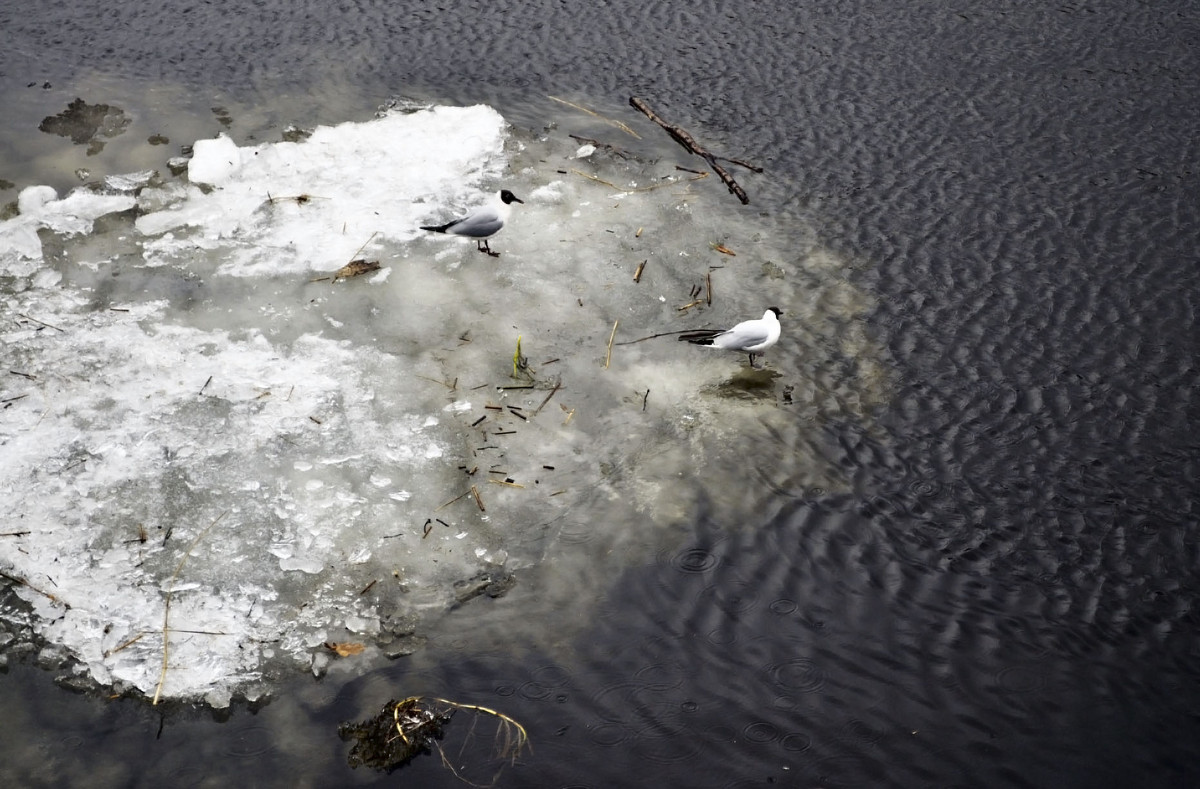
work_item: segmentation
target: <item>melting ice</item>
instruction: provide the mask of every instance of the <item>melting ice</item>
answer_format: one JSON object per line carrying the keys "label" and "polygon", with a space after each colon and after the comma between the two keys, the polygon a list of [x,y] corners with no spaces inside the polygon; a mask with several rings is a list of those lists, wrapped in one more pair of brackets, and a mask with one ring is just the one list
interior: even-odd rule
{"label": "melting ice", "polygon": [[[612,158],[557,135],[515,131],[490,107],[435,107],[316,129],[304,140],[240,146],[226,137],[196,142],[185,179],[138,172],[60,197],[46,186],[23,190],[16,215],[0,224],[0,298],[4,302],[0,485],[6,516],[0,566],[20,603],[0,612],[74,660],[79,676],[114,688],[227,705],[234,694],[262,695],[279,669],[324,667],[328,642],[365,642],[369,655],[411,652],[429,623],[480,591],[499,594],[526,569],[550,561],[583,585],[616,546],[653,547],[655,531],[686,521],[700,490],[717,509],[745,507],[750,483],[833,488],[846,484],[817,455],[785,463],[746,455],[745,444],[782,432],[795,436],[788,451],[800,459],[810,439],[794,431],[833,406],[860,418],[881,395],[871,345],[850,320],[870,306],[840,275],[838,260],[816,248],[784,253],[717,192],[670,168]],[[620,345],[653,333],[755,317],[770,303],[783,306],[810,365],[793,381],[795,408],[781,409],[779,373],[742,373],[742,360],[663,340]],[[503,186],[525,200],[492,244],[500,259],[479,255],[472,242],[421,232],[418,225],[448,221]],[[824,383],[818,365],[843,356],[857,360],[849,382]],[[331,274],[356,258],[380,264],[375,273],[338,281]],[[708,276],[720,289],[713,305],[692,297]],[[716,241],[754,254],[737,260],[713,252]],[[577,588],[557,603],[582,605]]]}

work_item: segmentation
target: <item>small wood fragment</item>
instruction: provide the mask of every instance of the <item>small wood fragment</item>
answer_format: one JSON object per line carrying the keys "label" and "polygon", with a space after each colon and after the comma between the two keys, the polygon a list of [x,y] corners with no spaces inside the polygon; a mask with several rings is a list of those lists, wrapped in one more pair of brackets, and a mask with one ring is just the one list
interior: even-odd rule
{"label": "small wood fragment", "polygon": [[324,646],[331,651],[336,653],[340,657],[347,657],[359,654],[363,652],[365,647],[362,643],[344,642],[325,642]]}
{"label": "small wood fragment", "polygon": [[635,272],[633,279],[634,283],[639,283],[644,269],[649,259],[642,261],[638,266]]}
{"label": "small wood fragment", "polygon": [[472,485],[470,492],[473,494],[476,501],[478,507],[481,512],[485,512],[486,510],[478,490],[476,486]]}

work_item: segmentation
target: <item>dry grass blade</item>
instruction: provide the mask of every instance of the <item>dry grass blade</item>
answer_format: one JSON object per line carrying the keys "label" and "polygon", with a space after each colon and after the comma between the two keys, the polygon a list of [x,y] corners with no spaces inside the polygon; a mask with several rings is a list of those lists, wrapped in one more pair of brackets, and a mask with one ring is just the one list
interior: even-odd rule
{"label": "dry grass blade", "polygon": [[549,99],[565,105],[600,119],[613,126],[622,130],[635,138],[640,139],[640,135],[623,122],[606,117],[594,111],[575,103],[553,96],[548,96]]}
{"label": "dry grass blade", "polygon": [[164,604],[163,629],[163,644],[161,672],[152,703],[152,707],[158,704],[165,681],[168,667],[169,639],[168,621],[171,600],[176,580],[192,551],[198,543],[229,511],[225,510],[204,529],[197,535],[180,561],[170,580]]}
{"label": "dry grass blade", "polygon": [[606,360],[604,365],[604,369],[608,369],[610,365],[613,343],[619,322],[617,319],[614,324],[607,346]]}
{"label": "dry grass blade", "polygon": [[105,651],[102,655],[106,658],[121,651],[135,643],[145,635],[145,632],[142,632],[110,650]]}
{"label": "dry grass blade", "polygon": [[618,191],[626,191],[612,183],[576,169],[571,169],[570,172],[593,181],[607,186]]}
{"label": "dry grass blade", "polygon": [[56,596],[37,587],[22,578],[0,570],[0,576],[25,587],[49,599],[53,602],[60,604],[67,608],[71,607],[66,603]]}

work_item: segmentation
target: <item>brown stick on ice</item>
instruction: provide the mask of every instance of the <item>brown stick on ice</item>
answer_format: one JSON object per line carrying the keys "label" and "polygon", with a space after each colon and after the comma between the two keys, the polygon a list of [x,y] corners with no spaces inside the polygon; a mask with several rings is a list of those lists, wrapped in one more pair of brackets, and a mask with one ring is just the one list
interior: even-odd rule
{"label": "brown stick on ice", "polygon": [[[686,150],[705,159],[711,168],[726,185],[731,193],[735,195],[744,204],[749,204],[749,199],[745,191],[728,172],[717,161],[718,157],[713,154],[699,144],[687,131],[676,125],[668,123],[660,117],[647,105],[645,101],[637,97],[630,97],[630,104],[662,128]],[[738,163],[761,172],[761,168],[755,168],[738,161]]]}

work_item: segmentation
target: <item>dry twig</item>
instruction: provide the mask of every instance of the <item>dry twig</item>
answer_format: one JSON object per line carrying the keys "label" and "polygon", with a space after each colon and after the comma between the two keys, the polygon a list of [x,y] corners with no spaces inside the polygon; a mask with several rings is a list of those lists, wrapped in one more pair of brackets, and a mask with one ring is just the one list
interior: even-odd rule
{"label": "dry twig", "polygon": [[[733,194],[744,204],[749,204],[749,199],[745,191],[728,172],[717,161],[718,157],[705,149],[685,130],[678,126],[667,122],[660,117],[639,97],[630,97],[630,104],[662,128],[686,150],[705,159],[711,168],[725,184],[729,190]],[[756,171],[761,173],[761,169],[740,161],[728,160]]]}

